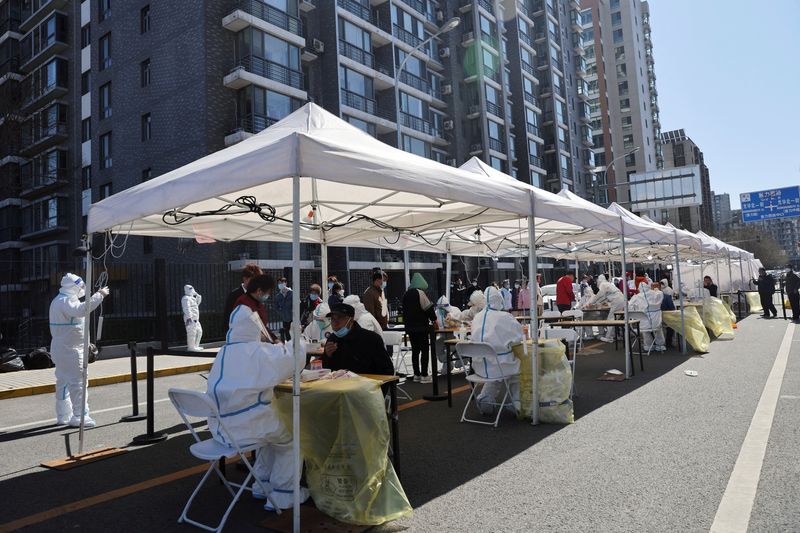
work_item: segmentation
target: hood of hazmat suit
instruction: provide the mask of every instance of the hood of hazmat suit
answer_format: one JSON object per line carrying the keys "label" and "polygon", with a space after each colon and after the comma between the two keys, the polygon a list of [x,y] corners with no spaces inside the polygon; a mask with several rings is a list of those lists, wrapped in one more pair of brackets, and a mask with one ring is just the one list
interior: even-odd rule
{"label": "hood of hazmat suit", "polygon": [[330,321],[326,316],[330,311],[330,306],[326,303],[322,303],[315,308],[312,317],[312,321],[304,328],[302,335],[305,340],[311,342],[320,342],[324,343],[326,339],[326,334],[332,332]]}

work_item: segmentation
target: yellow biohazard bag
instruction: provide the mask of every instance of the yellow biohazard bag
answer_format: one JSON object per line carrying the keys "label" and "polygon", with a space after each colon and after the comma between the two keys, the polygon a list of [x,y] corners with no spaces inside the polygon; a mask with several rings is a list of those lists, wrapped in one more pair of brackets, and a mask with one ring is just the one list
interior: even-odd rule
{"label": "yellow biohazard bag", "polygon": [[[540,341],[538,352],[539,362],[538,393],[539,407],[539,421],[543,423],[564,424],[574,423],[573,403],[570,397],[573,376],[565,352],[565,345],[557,339]],[[519,383],[520,387],[520,409],[518,413],[518,419],[530,419],[532,415],[532,346],[528,344],[526,356],[522,343],[512,346],[513,353],[520,361]]]}
{"label": "yellow biohazard bag", "polygon": [[[710,344],[710,338],[700,315],[695,306],[686,306],[684,313],[686,342],[696,351],[703,353],[708,352]],[[662,319],[664,324],[674,330],[679,336],[681,333],[681,312],[678,310],[674,311],[662,311]]]}
{"label": "yellow biohazard bag", "polygon": [[761,313],[763,312],[763,308],[761,304],[759,292],[744,292],[749,310],[749,314]]}
{"label": "yellow biohazard bag", "polygon": [[[323,513],[343,522],[361,525],[376,525],[410,515],[412,508],[387,456],[389,445],[390,435],[384,398],[378,381],[361,377],[305,382],[301,393],[300,442],[305,464],[308,487],[315,504]],[[292,394],[275,391],[273,404],[282,421],[291,432],[292,426]]]}
{"label": "yellow biohazard bag", "polygon": [[730,318],[731,324],[735,324],[737,322],[737,318],[735,313],[732,310],[729,297],[727,298],[722,300],[724,306]]}
{"label": "yellow biohazard bag", "polygon": [[704,298],[702,319],[705,326],[717,338],[723,340],[730,340],[734,338],[734,332],[731,323],[731,316],[723,303],[720,299],[713,297]]}

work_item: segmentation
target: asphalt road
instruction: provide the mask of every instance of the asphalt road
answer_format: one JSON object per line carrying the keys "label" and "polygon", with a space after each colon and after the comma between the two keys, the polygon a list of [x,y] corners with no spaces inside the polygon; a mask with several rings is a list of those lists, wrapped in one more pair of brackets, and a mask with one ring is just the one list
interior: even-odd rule
{"label": "asphalt road", "polygon": [[[608,368],[623,368],[622,354],[605,345],[601,353],[579,358],[575,424],[567,426],[541,425],[535,428],[506,414],[498,429],[458,423],[467,393],[456,394],[452,410],[444,402],[416,404],[401,411],[402,484],[415,510],[413,516],[377,529],[381,531],[626,531],[709,531],[788,323],[751,317],[740,323],[736,340],[712,342],[711,352],[702,357],[683,356],[675,352],[645,358],[645,370],[624,383],[600,382],[594,379]],[[198,374],[159,378],[156,382],[156,428],[171,433],[168,441],[140,448],[130,447],[123,455],[64,472],[42,469],[38,464],[77,451],[77,431],[52,426],[52,397],[48,395],[0,400],[0,494],[6,495],[0,515],[0,532],[15,520],[28,519],[24,531],[82,530],[87,531],[195,531],[175,521],[200,475],[187,470],[200,464],[188,454],[189,437],[165,395],[169,386],[205,390],[206,381]],[[800,531],[800,462],[800,330],[796,328],[750,522],[751,531]],[[89,400],[99,427],[86,432],[88,450],[103,446],[126,446],[135,435],[145,432],[145,422],[121,423],[118,418],[130,411],[130,384],[91,388]],[[259,502],[245,496],[229,518],[228,531],[264,531],[259,524],[266,516]],[[199,500],[198,517],[213,520],[220,515],[226,503],[221,485],[212,484]],[[406,387],[416,401],[429,391],[429,385],[411,384]],[[698,378],[686,377],[684,369],[698,370]]]}

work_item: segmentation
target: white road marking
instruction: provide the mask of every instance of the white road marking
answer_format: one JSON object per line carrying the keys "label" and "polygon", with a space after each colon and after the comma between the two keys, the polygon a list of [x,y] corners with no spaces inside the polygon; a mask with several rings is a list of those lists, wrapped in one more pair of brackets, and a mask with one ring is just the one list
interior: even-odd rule
{"label": "white road marking", "polygon": [[789,324],[762,393],[730,478],[710,530],[713,533],[747,532],[750,518],[757,491],[760,475],[784,375],[795,328],[794,324]]}
{"label": "white road marking", "polygon": [[[45,425],[51,425],[55,424],[56,420],[55,418],[46,419],[2,428],[0,428],[0,433],[2,433],[30,426]],[[92,415],[124,409],[132,408],[130,404],[126,405],[91,411]],[[154,400],[154,403],[159,403],[169,401],[169,398]],[[139,406],[146,406],[146,402],[140,402]]]}

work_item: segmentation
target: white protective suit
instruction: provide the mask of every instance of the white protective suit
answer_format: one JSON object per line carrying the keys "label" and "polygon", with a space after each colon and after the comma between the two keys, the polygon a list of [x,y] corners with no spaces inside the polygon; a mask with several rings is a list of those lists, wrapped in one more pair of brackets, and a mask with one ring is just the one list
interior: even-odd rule
{"label": "white protective suit", "polygon": [[640,324],[641,329],[654,330],[654,331],[642,331],[644,346],[649,347],[655,339],[655,343],[652,348],[658,352],[665,351],[665,341],[662,324],[661,304],[664,296],[662,292],[658,290],[652,290],[647,283],[641,282],[638,288],[639,292],[630,298],[629,305],[629,311],[639,312],[644,313],[647,319]]}
{"label": "white protective suit", "polygon": [[[291,508],[293,504],[293,468],[292,435],[281,422],[271,406],[274,387],[291,377],[295,369],[292,341],[282,344],[273,344],[260,342],[263,326],[257,313],[242,305],[238,305],[231,314],[226,344],[222,347],[214,361],[208,377],[208,395],[216,405],[224,424],[236,442],[247,444],[257,441],[265,443],[258,451],[254,467],[256,476],[271,488],[270,496],[281,509]],[[230,444],[221,431],[217,420],[209,420],[209,430],[215,440],[224,444]],[[262,491],[259,485],[254,484],[254,496],[258,497]],[[307,489],[302,488],[301,502],[308,497]],[[302,367],[305,361],[302,357],[298,364]],[[306,352],[303,344],[301,352]]]}
{"label": "white protective suit", "polygon": [[673,294],[674,296],[674,291],[669,285],[669,281],[665,278],[660,281],[662,289],[663,294],[672,296]]}
{"label": "white protective suit", "polygon": [[186,329],[187,341],[187,351],[202,351],[204,347],[200,346],[203,331],[199,320],[200,316],[199,310],[199,306],[202,300],[202,296],[196,292],[192,286],[187,284],[184,287],[185,294],[181,300],[184,324]]}
{"label": "white protective suit", "polygon": [[513,306],[512,292],[509,288],[505,282],[500,290],[503,300],[503,309],[508,311],[512,310]]}
{"label": "white protective suit", "polygon": [[[107,289],[101,289],[84,302],[79,301],[85,294],[85,283],[81,278],[68,272],[62,279],[59,293],[52,301],[49,310],[49,327],[52,338],[50,348],[50,353],[55,365],[56,385],[56,416],[58,425],[69,424],[73,426],[79,426],[83,401],[82,389],[83,385],[84,325],[87,304],[93,310],[98,307],[107,293]],[[87,397],[85,425],[90,427],[96,424],[88,416],[88,399]]]}
{"label": "white protective suit", "polygon": [[355,309],[355,321],[363,328],[382,335],[382,327],[375,317],[369,312],[365,308],[358,295],[350,295],[344,298],[343,303],[350,305]]}
{"label": "white protective suit", "polygon": [[[488,304],[485,309],[477,313],[472,321],[471,338],[472,342],[484,342],[490,344],[498,354],[498,360],[504,377],[514,376],[508,381],[515,407],[519,408],[519,389],[518,378],[520,362],[513,354],[511,346],[524,341],[524,335],[522,325],[508,312],[503,310],[503,297],[499,290],[493,287],[488,287],[485,292]],[[477,399],[479,406],[486,400],[493,402],[498,400],[498,392],[502,397],[505,387],[501,382],[491,382],[485,384]],[[488,378],[501,377],[496,365],[490,365],[485,361],[481,364],[473,365],[473,370],[480,376]]]}
{"label": "white protective suit", "polygon": [[486,297],[481,291],[473,291],[468,302],[468,309],[462,311],[454,310],[451,317],[462,322],[466,322],[468,323],[472,322],[475,316],[485,308],[486,304]]}
{"label": "white protective suit", "polygon": [[[590,298],[587,304],[590,306],[608,303],[609,307],[609,313],[606,319],[613,320],[615,313],[624,311],[625,303],[625,297],[617,286],[612,283],[607,281],[603,274],[598,277],[598,293]],[[605,335],[601,338],[607,341],[613,342],[615,335],[615,328],[607,328]]]}
{"label": "white protective suit", "polygon": [[330,311],[330,306],[326,303],[321,303],[314,310],[311,321],[304,329],[302,333],[303,339],[307,342],[318,342],[324,345],[327,339],[326,334],[332,332],[330,321],[326,316]]}

